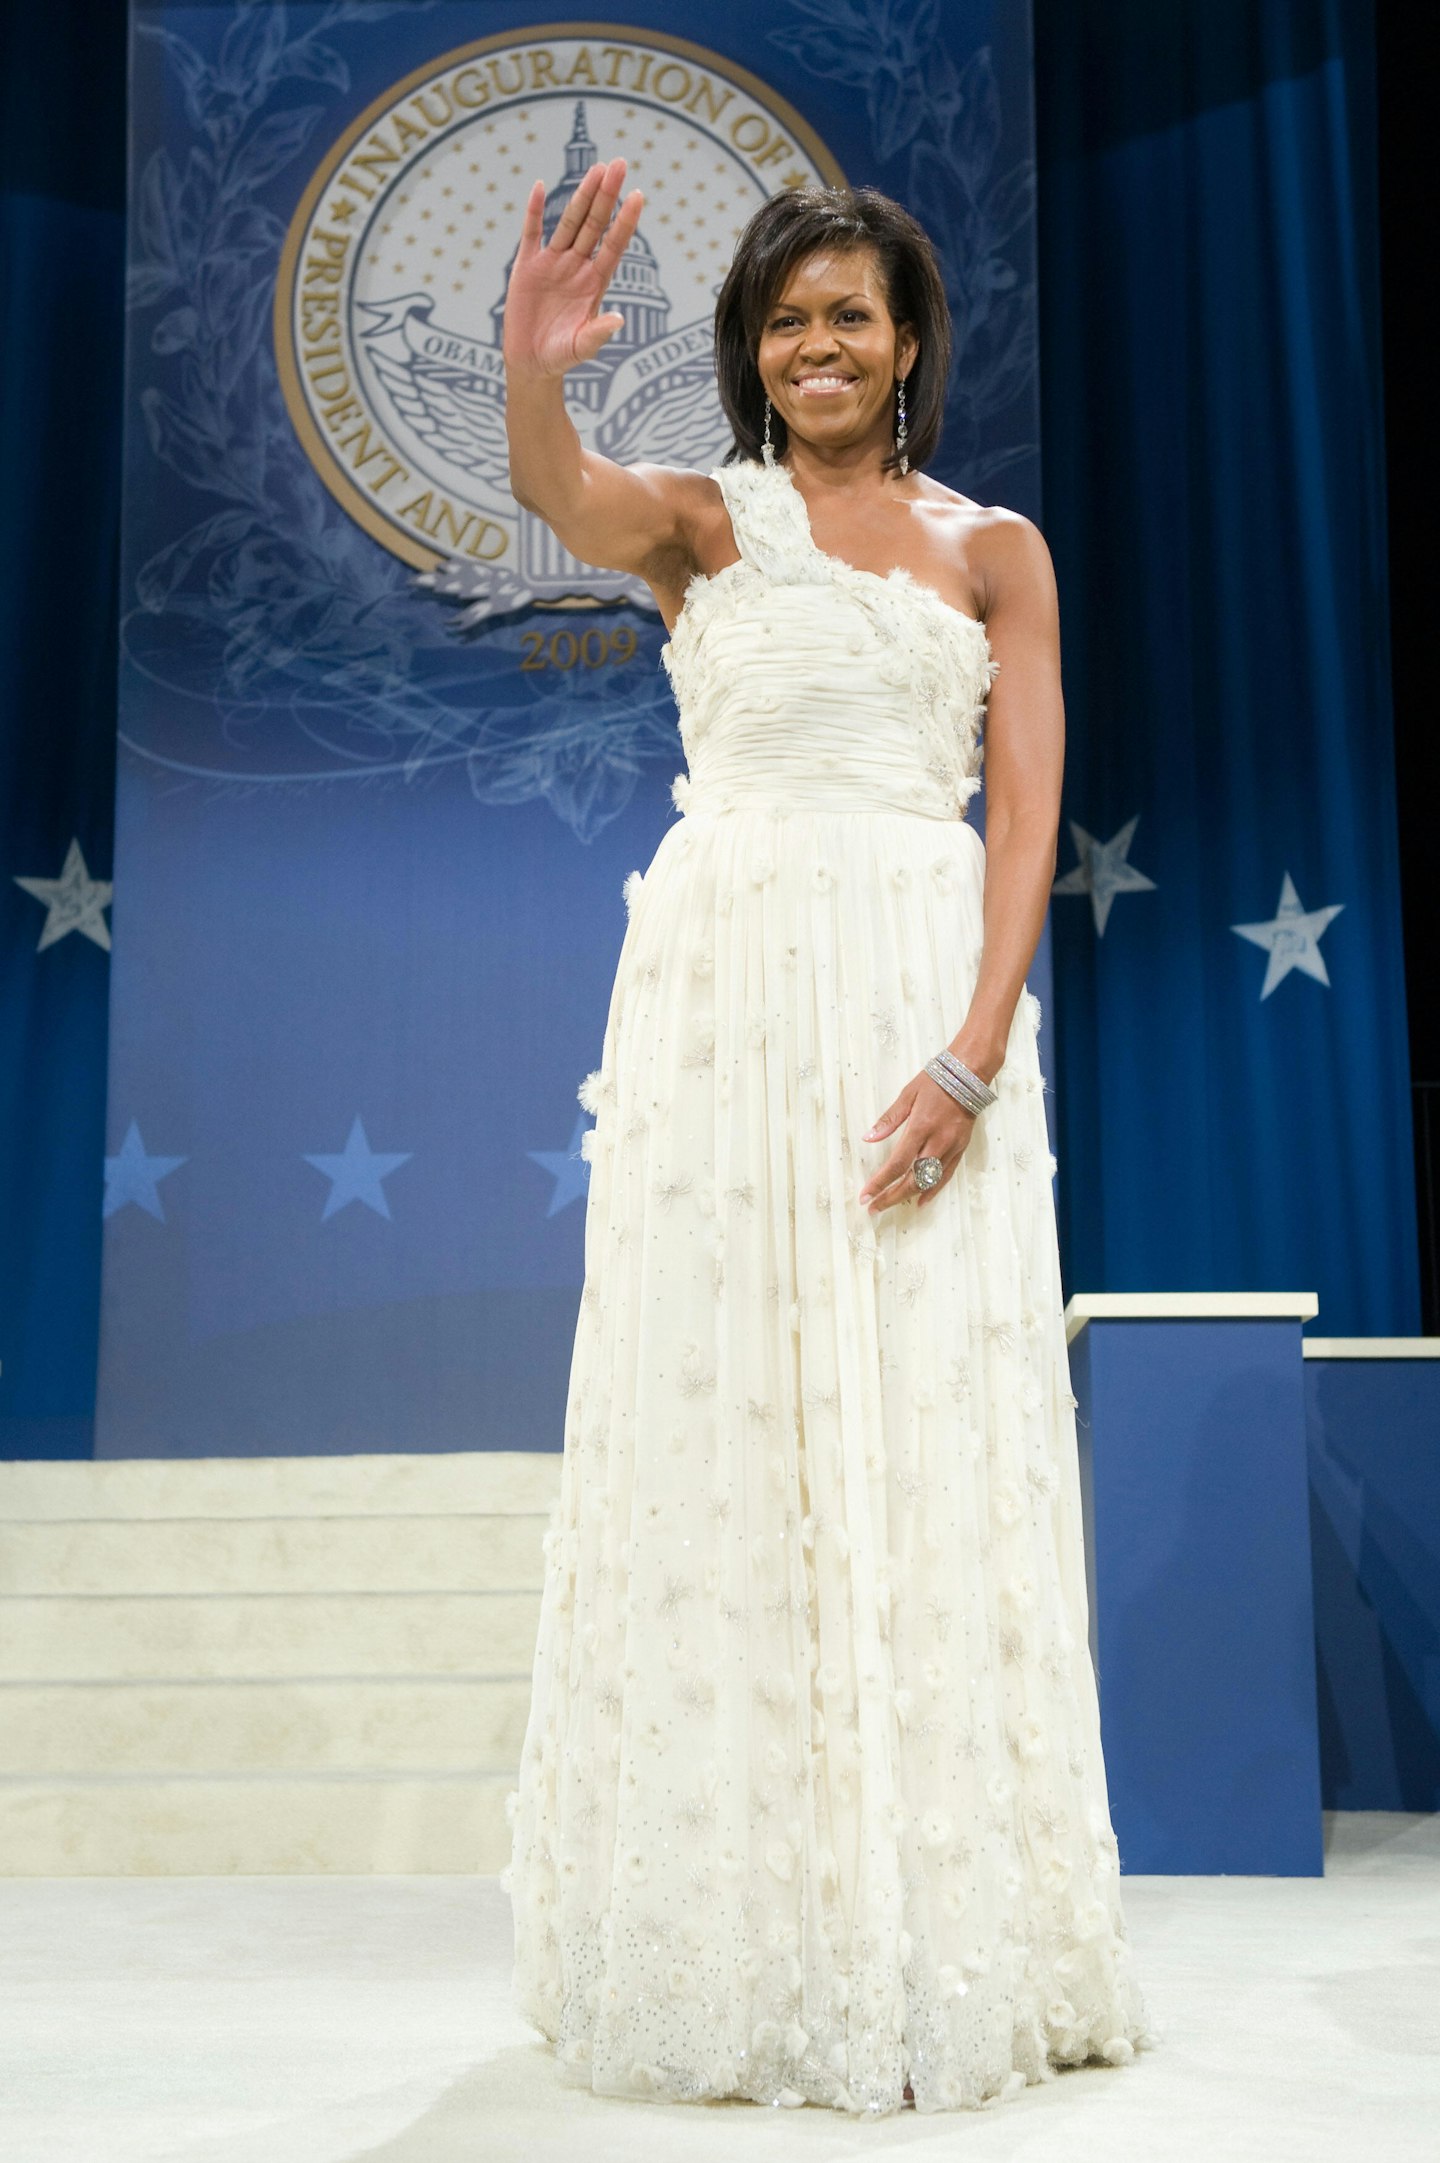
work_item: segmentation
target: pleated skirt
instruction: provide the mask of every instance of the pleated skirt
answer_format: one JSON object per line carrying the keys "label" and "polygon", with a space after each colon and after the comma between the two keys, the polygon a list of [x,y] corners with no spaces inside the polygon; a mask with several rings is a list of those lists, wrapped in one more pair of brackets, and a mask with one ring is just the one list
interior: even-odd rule
{"label": "pleated skirt", "polygon": [[899,2108],[907,2078],[921,2111],[1011,2098],[1065,2064],[1124,2064],[1151,2035],[1131,1966],[1100,1743],[1036,1002],[1022,995],[997,1089],[954,1176],[932,1199],[869,1214],[857,1190],[897,1145],[860,1138],[964,1020],[980,961],[985,850],[970,825],[893,811],[755,809],[687,815],[624,884],[628,915],[599,1061],[579,1092],[592,1114],[583,1287],[573,1347],[560,1495],[549,1530],[529,1719],[511,1813],[516,2002],[576,2080],[608,2095],[822,2104],[872,2114]]}

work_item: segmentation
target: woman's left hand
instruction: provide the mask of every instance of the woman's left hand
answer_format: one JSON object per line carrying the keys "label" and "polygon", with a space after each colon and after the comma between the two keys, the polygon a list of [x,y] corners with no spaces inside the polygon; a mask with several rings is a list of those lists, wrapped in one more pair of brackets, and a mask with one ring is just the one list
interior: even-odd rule
{"label": "woman's left hand", "polygon": [[[889,1109],[881,1115],[863,1139],[867,1141],[884,1141],[903,1123],[906,1131],[896,1147],[860,1190],[858,1200],[874,1214],[900,1201],[913,1201],[922,1206],[942,1191],[956,1169],[974,1131],[975,1119],[923,1070],[907,1084]],[[915,1184],[912,1167],[917,1159],[928,1156],[941,1158],[944,1173],[935,1186],[921,1191]]]}

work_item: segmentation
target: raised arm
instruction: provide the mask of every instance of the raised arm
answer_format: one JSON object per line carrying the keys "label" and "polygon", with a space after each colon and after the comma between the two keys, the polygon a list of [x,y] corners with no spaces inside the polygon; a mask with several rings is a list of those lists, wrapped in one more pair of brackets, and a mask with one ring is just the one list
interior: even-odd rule
{"label": "raised arm", "polygon": [[663,589],[680,589],[694,566],[693,525],[704,477],[654,465],[622,466],[584,446],[566,411],[562,379],[569,369],[594,357],[624,321],[616,312],[599,313],[600,304],[639,220],[643,198],[635,189],[616,210],[627,161],[618,158],[591,168],[578,184],[548,243],[543,238],[544,181],[536,180],[527,202],[521,238],[507,290],[503,337],[511,487],[517,502],[543,519],[572,554],[595,566],[638,573]]}

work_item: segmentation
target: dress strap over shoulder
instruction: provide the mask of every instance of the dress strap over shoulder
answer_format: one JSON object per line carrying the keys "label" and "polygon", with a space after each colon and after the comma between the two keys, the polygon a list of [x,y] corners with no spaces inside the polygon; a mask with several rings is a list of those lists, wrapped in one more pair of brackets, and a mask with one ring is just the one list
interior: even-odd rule
{"label": "dress strap over shoulder", "polygon": [[826,584],[829,566],[814,546],[803,502],[784,469],[768,467],[759,461],[741,459],[713,470],[711,476],[721,489],[741,558],[775,581],[788,584]]}

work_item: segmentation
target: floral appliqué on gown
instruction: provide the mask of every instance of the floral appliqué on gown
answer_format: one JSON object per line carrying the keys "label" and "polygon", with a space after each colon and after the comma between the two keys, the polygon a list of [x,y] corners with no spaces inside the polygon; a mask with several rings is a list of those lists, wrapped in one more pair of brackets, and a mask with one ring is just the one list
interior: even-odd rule
{"label": "floral appliqu\u00e9 on gown", "polygon": [[1118,2066],[1153,2038],[1130,1963],[1091,1665],[1078,1472],[1034,997],[1022,996],[997,1089],[955,1176],[932,1203],[868,1214],[856,1194],[892,1146],[859,1138],[965,1015],[981,956],[984,849],[967,819],[993,662],[983,627],[908,573],[864,573],[819,550],[789,472],[746,461],[717,470],[741,560],[693,583],[663,658],[677,695],[688,771],[673,784],[680,818],[624,887],[628,915],[599,1063],[579,1091],[590,1129],[585,1266],[519,1785],[510,1795],[516,2002],[574,2080],[607,2095],[899,2109],[907,2079],[921,2112],[980,2105],[1092,2059]]}

